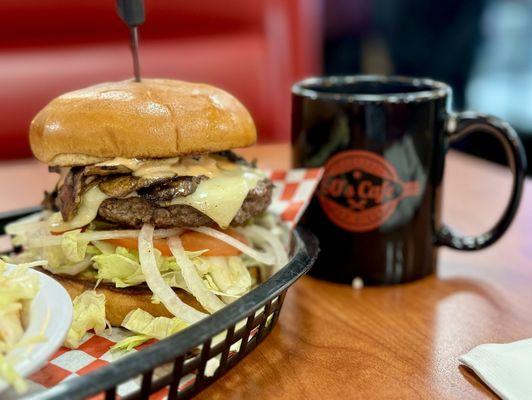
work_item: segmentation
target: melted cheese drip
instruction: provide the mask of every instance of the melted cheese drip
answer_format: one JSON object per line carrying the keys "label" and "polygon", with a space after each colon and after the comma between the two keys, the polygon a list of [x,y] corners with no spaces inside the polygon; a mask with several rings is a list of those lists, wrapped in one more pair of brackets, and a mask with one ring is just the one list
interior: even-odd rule
{"label": "melted cheese drip", "polygon": [[87,191],[82,197],[81,202],[76,215],[69,221],[64,221],[60,213],[54,213],[49,219],[49,230],[52,232],[63,232],[82,227],[90,223],[96,218],[98,210],[102,202],[109,197],[102,192],[100,190],[96,185]]}
{"label": "melted cheese drip", "polygon": [[145,178],[168,178],[176,176],[205,176],[212,178],[220,174],[222,171],[235,169],[237,165],[222,157],[211,155],[204,155],[196,157],[177,157],[173,158],[144,160],[122,158],[118,157],[95,165],[100,166],[124,166],[131,170],[133,176]]}
{"label": "melted cheese drip", "polygon": [[217,176],[211,179],[201,182],[193,193],[187,196],[174,198],[171,202],[172,205],[188,205],[203,213],[212,219],[222,228],[227,228],[241,207],[249,191],[255,187],[259,181],[265,177],[260,171],[241,166],[238,166],[236,169],[223,171]]}

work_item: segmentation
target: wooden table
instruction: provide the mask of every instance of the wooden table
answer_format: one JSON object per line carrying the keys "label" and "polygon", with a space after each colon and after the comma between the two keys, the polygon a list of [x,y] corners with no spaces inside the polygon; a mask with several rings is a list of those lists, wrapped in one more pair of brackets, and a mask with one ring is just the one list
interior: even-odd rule
{"label": "wooden table", "polygon": [[[491,342],[507,342],[532,337],[532,190],[532,182],[528,179],[518,216],[508,233],[495,245],[481,252],[463,253],[442,248],[438,274],[414,283],[386,288],[365,288],[361,290],[304,277],[288,293],[278,326],[262,345],[223,378],[201,394],[200,399],[236,399],[423,398],[488,398],[496,396],[469,371],[458,365],[457,357],[479,344]],[[477,233],[492,225],[504,206],[510,188],[510,174],[501,167],[456,153],[451,153],[448,158],[444,199],[444,219],[451,225],[468,233]],[[52,188],[56,176],[47,173],[46,168],[33,160],[0,163],[0,211],[37,204],[44,188]],[[258,156],[261,166],[281,168],[288,166],[289,150],[287,145],[270,145],[244,151],[247,155]]]}

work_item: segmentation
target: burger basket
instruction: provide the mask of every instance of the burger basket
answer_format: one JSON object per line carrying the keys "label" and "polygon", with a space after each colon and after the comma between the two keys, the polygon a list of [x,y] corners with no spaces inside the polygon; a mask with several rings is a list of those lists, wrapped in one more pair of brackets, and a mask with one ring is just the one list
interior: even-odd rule
{"label": "burger basket", "polygon": [[[140,387],[137,391],[122,397],[124,399],[143,399],[163,389],[168,389],[168,399],[189,399],[221,377],[255,348],[272,330],[278,319],[286,292],[293,283],[308,271],[314,262],[319,251],[318,242],[314,235],[302,228],[298,227],[293,230],[289,263],[269,279],[253,290],[209,317],[170,337],[155,343],[137,352],[119,359],[86,375],[67,380],[51,388],[31,395],[31,399],[80,399],[102,394],[105,399],[117,399],[117,386],[140,377]],[[0,234],[4,234],[4,226],[14,220],[39,210],[39,208],[30,208],[0,214]],[[214,358],[217,368],[210,373],[205,369]],[[162,375],[153,371],[157,368],[163,368],[166,372]],[[190,384],[190,374],[196,376]],[[181,384],[188,377],[188,385]]]}

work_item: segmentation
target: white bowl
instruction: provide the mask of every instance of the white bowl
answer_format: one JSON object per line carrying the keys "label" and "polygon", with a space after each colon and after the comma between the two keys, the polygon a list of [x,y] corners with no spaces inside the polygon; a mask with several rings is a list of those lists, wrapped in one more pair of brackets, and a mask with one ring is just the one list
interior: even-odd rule
{"label": "white bowl", "polygon": [[[15,369],[21,376],[26,377],[44,365],[47,361],[61,346],[64,341],[72,321],[72,302],[66,290],[52,278],[40,272],[30,269],[29,272],[39,276],[41,286],[38,293],[31,303],[29,323],[22,338],[28,338],[43,335],[45,339],[29,346],[12,350],[7,356],[15,362]],[[8,387],[7,383],[0,378],[0,393]]]}

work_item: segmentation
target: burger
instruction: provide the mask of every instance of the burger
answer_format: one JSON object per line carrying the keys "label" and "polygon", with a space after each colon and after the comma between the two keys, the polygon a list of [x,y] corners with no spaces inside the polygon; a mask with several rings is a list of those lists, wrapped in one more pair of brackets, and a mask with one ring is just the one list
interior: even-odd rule
{"label": "burger", "polygon": [[191,324],[218,310],[250,290],[275,269],[286,263],[285,232],[275,218],[266,212],[272,197],[272,183],[256,165],[236,154],[233,149],[253,145],[256,141],[256,128],[248,111],[238,100],[224,91],[208,85],[161,79],[145,79],[141,82],[128,81],[104,83],[61,95],[44,107],[31,122],[29,139],[35,157],[49,166],[49,170],[59,176],[55,189],[46,193],[43,203],[44,211],[37,216],[13,224],[7,229],[24,251],[17,256],[20,261],[46,260],[43,271],[58,279],[74,300],[88,290],[100,298],[105,298],[105,319],[112,325],[121,325],[132,312],[172,318]]}

